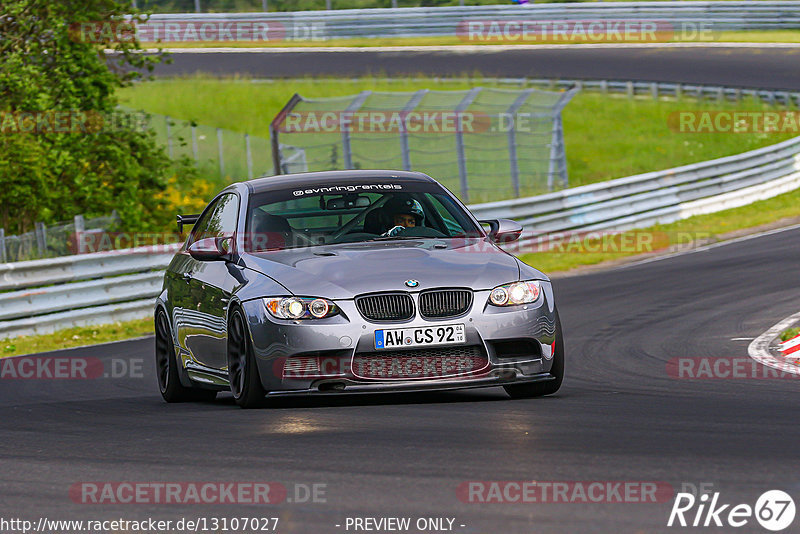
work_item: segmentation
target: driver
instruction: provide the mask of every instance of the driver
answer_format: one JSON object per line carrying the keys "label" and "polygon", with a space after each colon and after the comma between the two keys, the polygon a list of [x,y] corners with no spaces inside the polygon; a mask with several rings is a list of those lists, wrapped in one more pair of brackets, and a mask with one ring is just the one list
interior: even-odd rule
{"label": "driver", "polygon": [[384,212],[389,214],[392,227],[381,235],[389,237],[397,235],[405,231],[405,229],[423,225],[425,217],[422,207],[418,201],[411,198],[398,197],[394,197],[386,203],[383,207]]}

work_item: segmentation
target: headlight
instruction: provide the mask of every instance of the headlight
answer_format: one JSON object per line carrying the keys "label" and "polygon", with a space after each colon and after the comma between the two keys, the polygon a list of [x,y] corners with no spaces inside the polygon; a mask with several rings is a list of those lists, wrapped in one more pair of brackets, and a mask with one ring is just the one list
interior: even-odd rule
{"label": "headlight", "polygon": [[523,282],[516,282],[499,286],[493,289],[490,295],[490,303],[496,306],[510,306],[531,303],[536,301],[539,297],[541,292],[539,281],[525,281]]}
{"label": "headlight", "polygon": [[322,298],[294,297],[263,298],[266,308],[272,316],[281,319],[289,319],[293,320],[302,319],[319,319],[329,317],[339,313],[338,309],[333,302]]}

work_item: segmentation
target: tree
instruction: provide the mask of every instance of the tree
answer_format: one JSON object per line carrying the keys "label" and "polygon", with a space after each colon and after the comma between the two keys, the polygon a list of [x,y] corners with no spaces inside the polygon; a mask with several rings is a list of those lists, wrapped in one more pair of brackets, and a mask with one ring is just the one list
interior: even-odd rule
{"label": "tree", "polygon": [[29,231],[34,221],[50,222],[69,219],[75,214],[104,215],[116,209],[128,231],[146,231],[164,228],[169,216],[158,196],[175,168],[150,131],[141,127],[135,114],[118,110],[114,91],[148,73],[164,57],[160,54],[143,54],[133,33],[114,31],[146,18],[134,13],[130,4],[116,0],[4,0],[0,22],[0,192],[0,224],[9,233]]}

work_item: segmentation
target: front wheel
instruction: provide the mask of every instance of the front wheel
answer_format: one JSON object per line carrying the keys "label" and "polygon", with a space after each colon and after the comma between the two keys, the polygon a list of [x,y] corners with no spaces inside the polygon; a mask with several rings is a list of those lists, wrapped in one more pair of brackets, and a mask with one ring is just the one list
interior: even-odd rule
{"label": "front wheel", "polygon": [[160,392],[165,401],[169,403],[193,401],[209,401],[214,399],[217,391],[186,387],[181,384],[178,372],[171,332],[166,314],[163,310],[158,310],[155,319],[155,347],[156,369]]}
{"label": "front wheel", "polygon": [[245,326],[243,314],[240,309],[235,309],[231,315],[228,333],[228,372],[231,391],[237,404],[243,408],[254,408],[262,405],[266,394],[261,384],[258,370],[250,341]]}
{"label": "front wheel", "polygon": [[564,375],[564,348],[563,337],[560,320],[556,311],[556,325],[555,348],[552,365],[550,373],[555,379],[544,382],[538,382],[527,384],[518,384],[503,386],[509,396],[513,399],[538,397],[555,393],[560,389]]}

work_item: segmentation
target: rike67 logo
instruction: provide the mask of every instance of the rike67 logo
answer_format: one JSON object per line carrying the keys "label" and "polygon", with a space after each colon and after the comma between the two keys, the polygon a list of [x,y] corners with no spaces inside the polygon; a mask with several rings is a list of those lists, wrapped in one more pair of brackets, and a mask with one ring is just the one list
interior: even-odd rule
{"label": "rike67 logo", "polygon": [[751,524],[754,519],[763,528],[775,532],[782,531],[791,525],[794,520],[796,511],[794,502],[791,496],[780,490],[769,490],[762,494],[757,500],[754,506],[744,503],[736,504],[722,503],[719,491],[712,494],[705,493],[697,497],[691,493],[677,493],[668,521],[667,526],[694,527],[729,527],[738,528]]}

